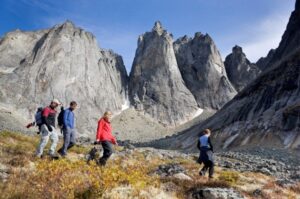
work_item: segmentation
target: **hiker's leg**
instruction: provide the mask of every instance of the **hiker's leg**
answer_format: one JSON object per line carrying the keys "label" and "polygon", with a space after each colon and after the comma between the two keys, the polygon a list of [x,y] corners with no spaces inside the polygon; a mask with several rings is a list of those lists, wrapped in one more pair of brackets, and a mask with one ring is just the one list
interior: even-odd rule
{"label": "hiker's leg", "polygon": [[69,144],[68,149],[72,148],[76,143],[76,133],[75,129],[71,129],[70,143]]}
{"label": "hiker's leg", "polygon": [[205,175],[209,167],[207,162],[205,160],[204,165],[200,172],[200,175],[203,176]]}
{"label": "hiker's leg", "polygon": [[52,126],[53,130],[54,131],[50,132],[50,138],[52,142],[50,148],[49,154],[51,155],[55,155],[56,148],[58,141],[58,135],[56,129],[53,127]]}
{"label": "hiker's leg", "polygon": [[210,161],[209,170],[209,177],[212,178],[214,174],[214,162]]}
{"label": "hiker's leg", "polygon": [[40,143],[37,149],[36,154],[37,156],[41,156],[43,153],[43,151],[48,142],[49,138],[49,133],[47,128],[44,124],[41,128],[41,138]]}
{"label": "hiker's leg", "polygon": [[110,156],[112,155],[113,151],[112,143],[109,142],[109,141],[106,141],[102,142],[103,151],[103,155],[100,159],[99,162],[101,165],[105,165]]}
{"label": "hiker's leg", "polygon": [[62,155],[66,155],[67,154],[67,150],[70,143],[71,131],[71,129],[69,128],[64,128],[63,131],[64,141],[61,153]]}

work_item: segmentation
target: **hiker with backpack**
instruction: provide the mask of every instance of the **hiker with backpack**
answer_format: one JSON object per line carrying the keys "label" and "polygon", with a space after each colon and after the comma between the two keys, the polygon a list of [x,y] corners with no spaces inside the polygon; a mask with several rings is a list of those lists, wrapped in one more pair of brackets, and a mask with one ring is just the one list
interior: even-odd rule
{"label": "hiker with backpack", "polygon": [[213,178],[214,170],[214,166],[213,149],[212,142],[211,144],[210,137],[211,133],[210,129],[205,129],[201,135],[200,136],[198,141],[197,146],[200,151],[200,153],[198,161],[199,164],[204,164],[203,168],[200,170],[199,175],[204,177],[208,169],[209,173],[209,178],[211,179]]}
{"label": "hiker with backpack", "polygon": [[37,126],[38,127],[38,131],[37,134],[40,134],[41,130],[42,122],[42,115],[43,107],[39,107],[37,110],[37,112],[35,114],[35,121],[30,123],[26,126],[26,128],[30,128],[34,126]]}
{"label": "hiker with backpack", "polygon": [[74,146],[76,141],[75,126],[75,119],[74,110],[76,109],[77,105],[78,104],[74,101],[72,101],[69,108],[62,111],[59,113],[63,115],[62,119],[61,117],[58,117],[58,120],[63,120],[58,122],[63,124],[62,126],[64,142],[62,148],[59,149],[58,153],[63,157],[65,157],[67,154],[67,150]]}
{"label": "hiker with backpack", "polygon": [[112,128],[110,123],[112,115],[113,114],[109,111],[106,111],[103,116],[98,122],[97,134],[96,137],[96,143],[101,144],[103,148],[103,156],[96,163],[102,166],[105,166],[107,161],[112,154],[113,152],[113,145],[117,145],[117,142],[115,138],[112,134]]}
{"label": "hiker with backpack", "polygon": [[55,99],[54,98],[49,106],[43,109],[42,114],[41,136],[40,144],[39,145],[36,152],[36,156],[40,158],[43,156],[43,151],[48,142],[49,138],[50,138],[52,142],[50,148],[49,154],[52,158],[57,159],[58,157],[55,153],[57,144],[58,142],[58,135],[57,131],[55,127],[56,116],[57,112],[56,109],[60,104],[59,100]]}

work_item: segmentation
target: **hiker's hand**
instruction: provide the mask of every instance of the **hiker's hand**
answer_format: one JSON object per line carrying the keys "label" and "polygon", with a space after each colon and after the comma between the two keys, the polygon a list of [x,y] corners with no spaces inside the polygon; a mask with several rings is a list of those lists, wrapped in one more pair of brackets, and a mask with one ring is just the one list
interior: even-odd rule
{"label": "hiker's hand", "polygon": [[100,141],[94,141],[94,145],[96,145],[100,144]]}
{"label": "hiker's hand", "polygon": [[51,126],[48,126],[48,129],[51,133],[53,130]]}

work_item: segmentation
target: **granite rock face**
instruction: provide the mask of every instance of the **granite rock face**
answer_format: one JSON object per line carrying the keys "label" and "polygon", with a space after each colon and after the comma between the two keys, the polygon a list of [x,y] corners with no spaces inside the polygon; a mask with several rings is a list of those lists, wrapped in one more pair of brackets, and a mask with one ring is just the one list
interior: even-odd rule
{"label": "granite rock face", "polygon": [[198,107],[194,97],[185,85],[179,70],[178,67],[173,48],[173,38],[162,26],[160,22],[156,22],[151,32],[147,32],[139,37],[138,42],[138,46],[134,60],[132,70],[130,74],[130,79],[129,88],[131,101],[135,107],[166,125],[176,126],[187,121],[193,117],[198,109]]}
{"label": "granite rock face", "polygon": [[199,32],[195,34],[194,38],[190,38],[186,36],[179,38],[174,44],[175,53],[179,68],[186,85],[195,97],[198,104],[201,108],[218,110],[227,102],[233,98],[236,94],[235,90],[228,79],[226,73],[220,54],[212,39],[208,34],[204,35]]}
{"label": "granite rock face", "polygon": [[299,45],[300,39],[300,28],[297,22],[300,22],[300,0],[297,0],[295,11],[293,11],[281,42],[267,68],[253,81],[212,117],[187,130],[176,136],[157,142],[161,145],[172,142],[174,147],[189,150],[195,149],[198,134],[205,128],[211,128],[213,131],[213,141],[216,146],[223,148],[231,148],[243,146],[256,146],[258,145],[266,147],[282,147],[300,149],[300,137],[299,133],[300,125],[300,53]]}
{"label": "granite rock face", "polygon": [[236,46],[232,48],[232,53],[227,56],[224,63],[225,65],[226,71],[229,79],[237,91],[239,92],[258,76],[258,75],[261,71],[257,66],[249,61],[240,46]]}
{"label": "granite rock face", "polygon": [[77,128],[80,134],[94,133],[99,118],[105,110],[109,110],[117,112],[122,110],[122,105],[126,104],[127,94],[127,83],[128,79],[125,67],[121,57],[113,52],[99,48],[96,39],[92,34],[74,26],[75,25],[68,21],[61,25],[58,25],[50,29],[36,32],[24,32],[18,31],[9,33],[1,40],[0,49],[1,53],[0,60],[0,70],[5,72],[0,75],[0,97],[1,105],[17,111],[25,117],[29,119],[33,116],[38,106],[47,106],[53,98],[58,98],[66,107],[72,99],[79,103],[79,109],[75,112],[77,119]]}

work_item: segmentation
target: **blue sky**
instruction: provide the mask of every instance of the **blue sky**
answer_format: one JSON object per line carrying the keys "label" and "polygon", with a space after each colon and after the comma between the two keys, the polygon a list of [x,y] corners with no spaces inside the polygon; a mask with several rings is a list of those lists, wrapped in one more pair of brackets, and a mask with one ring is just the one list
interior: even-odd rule
{"label": "blue sky", "polygon": [[174,35],[174,40],[184,35],[193,36],[195,32],[208,33],[214,40],[224,59],[231,51],[232,47],[236,44],[242,46],[249,59],[254,62],[260,57],[266,55],[269,49],[277,47],[283,33],[285,29],[291,12],[294,8],[295,0],[55,0],[0,0],[0,36],[2,36],[7,32],[17,29],[26,30],[35,30],[44,28],[48,28],[56,24],[62,23],[68,19],[72,21],[78,26],[83,28],[93,33],[97,38],[99,45],[103,48],[111,49],[123,56],[127,70],[130,70],[137,45],[137,41],[138,35],[150,30],[156,20],[160,20],[165,28]]}

